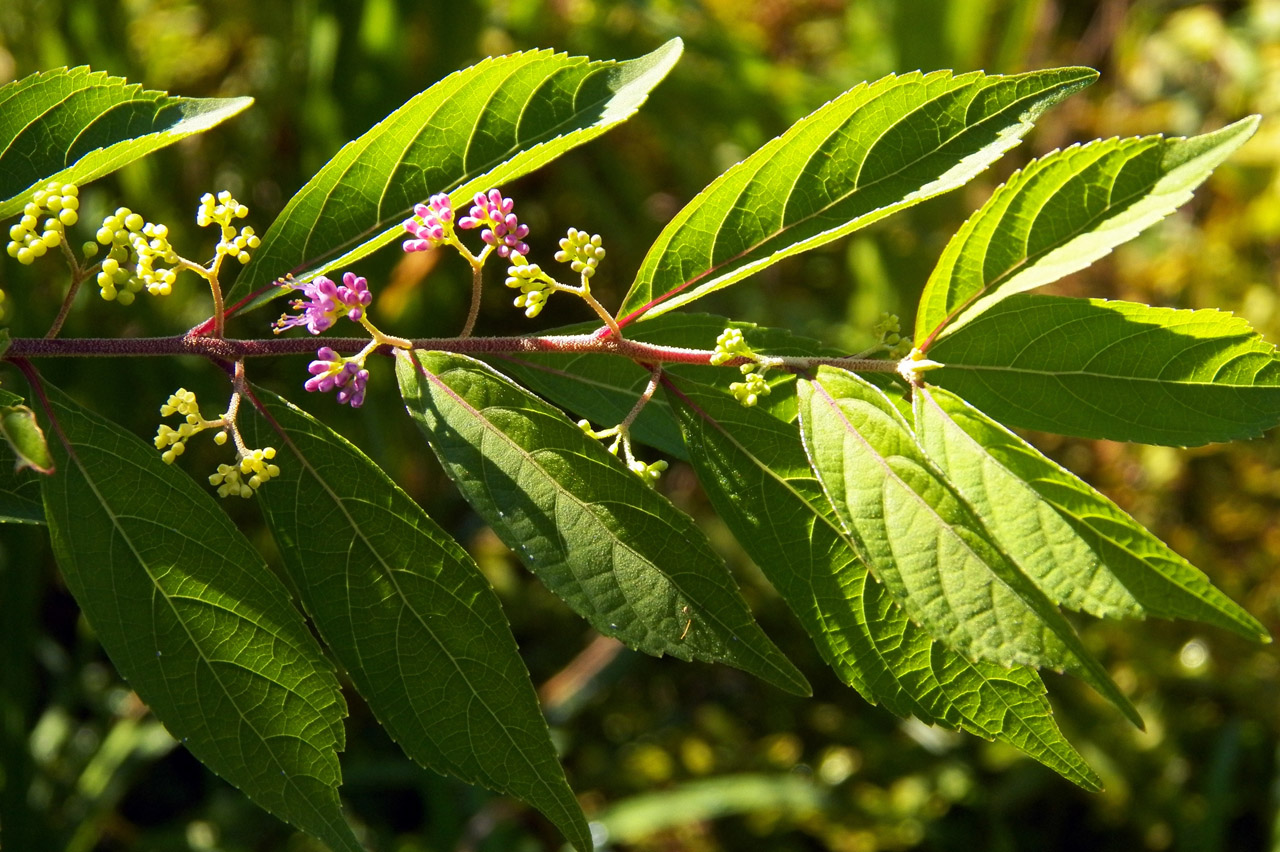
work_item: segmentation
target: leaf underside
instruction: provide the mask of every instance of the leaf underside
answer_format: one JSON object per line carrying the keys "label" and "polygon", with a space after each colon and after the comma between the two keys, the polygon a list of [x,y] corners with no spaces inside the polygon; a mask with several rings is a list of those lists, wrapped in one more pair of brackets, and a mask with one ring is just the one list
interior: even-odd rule
{"label": "leaf underside", "polygon": [[659,315],[730,285],[786,257],[825,244],[903,208],[965,184],[1017,143],[1043,110],[1094,81],[1098,73],[1088,68],[1064,68],[1012,76],[989,76],[977,72],[953,77],[951,72],[913,73],[860,85],[822,107],[722,175],[675,216],[651,247],[618,314],[622,323]]}
{"label": "leaf underside", "polygon": [[1006,297],[1044,285],[1085,267],[1187,202],[1195,189],[1223,161],[1254,134],[1260,119],[1254,115],[1218,131],[1191,138],[1150,137],[1100,140],[1048,154],[1016,173],[966,222],[948,244],[921,297],[914,338],[923,350]]}
{"label": "leaf underside", "polygon": [[810,463],[855,549],[910,617],[934,637],[969,658],[1072,670],[1140,726],[1140,717],[1049,599],[993,542],[980,520],[930,463],[892,403],[879,390],[847,371],[822,367],[814,380],[801,380],[799,389],[801,431]]}
{"label": "leaf underside", "polygon": [[1266,628],[1211,584],[1206,576],[1159,541],[1106,497],[960,398],[940,388],[920,388],[916,394],[916,433],[933,461],[979,515],[1000,544],[1055,602],[1102,617],[1158,617],[1191,619],[1214,624],[1254,640],[1268,640]]}
{"label": "leaf underside", "polygon": [[[675,38],[648,55],[629,61],[595,61],[542,50],[493,57],[445,78],[412,99],[339,152],[286,205],[228,296],[228,305],[290,273],[300,282],[353,262],[405,235],[401,223],[411,216],[414,205],[437,193],[448,193],[456,207],[464,209],[474,195],[518,178],[629,118],[674,65],[682,52],[682,42]],[[250,304],[257,305],[283,292],[273,288]]]}
{"label": "leaf underside", "polygon": [[564,415],[481,362],[461,355],[417,351],[397,357],[397,374],[408,409],[461,493],[533,573],[601,632],[649,654],[726,663],[749,672],[791,693],[810,694],[808,683],[757,626],[724,565],[694,522],[644,483]]}
{"label": "leaf underside", "polygon": [[246,109],[253,101],[249,97],[196,99],[177,97],[126,83],[123,79],[82,67],[44,71],[0,87],[0,219],[20,212],[34,191],[51,182],[85,184],[192,134],[203,132]]}
{"label": "leaf underside", "polygon": [[361,850],[342,816],[337,790],[341,779],[338,755],[344,744],[345,704],[334,672],[279,581],[225,513],[186,473],[162,462],[154,448],[86,410],[47,384],[49,414],[57,420],[50,439],[59,473],[43,479],[44,504],[55,555],[68,586],[116,667],[174,736],[200,760],[266,810],[323,840],[335,850]]}
{"label": "leaf underside", "polygon": [[1100,790],[1100,781],[1058,730],[1037,672],[1025,666],[1007,667],[987,661],[972,662],[934,640],[910,621],[881,584],[871,579],[807,463],[795,422],[785,422],[757,408],[744,408],[723,391],[688,381],[675,381],[669,395],[689,445],[689,455],[700,480],[718,513],[796,614],[830,666],[867,700],[892,712],[1012,744],[1085,789]]}
{"label": "leaf underside", "polygon": [[278,432],[254,425],[254,447],[284,441],[281,475],[258,493],[280,550],[314,624],[381,723],[411,758],[437,771],[520,798],[541,809],[581,851],[591,849],[590,834],[580,808],[565,779],[528,675],[495,594],[471,558],[366,456],[339,435],[279,397],[260,391],[258,396]]}
{"label": "leaf underside", "polygon": [[1280,422],[1280,368],[1274,347],[1259,336],[1245,320],[1217,310],[1178,310],[1117,301],[1093,300],[1020,293],[1002,301],[932,347],[929,356],[946,366],[929,372],[928,380],[955,393],[1002,424],[1075,436],[1185,447],[1255,437]]}

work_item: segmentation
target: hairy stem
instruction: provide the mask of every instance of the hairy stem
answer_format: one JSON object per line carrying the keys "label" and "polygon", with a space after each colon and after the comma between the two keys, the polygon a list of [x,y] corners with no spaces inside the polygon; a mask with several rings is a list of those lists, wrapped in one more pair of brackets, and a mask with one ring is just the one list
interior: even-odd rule
{"label": "hairy stem", "polygon": [[[194,355],[227,361],[250,358],[313,354],[319,342],[346,356],[358,353],[369,344],[369,338],[294,338],[230,339],[190,335],[153,338],[86,338],[66,339],[14,338],[4,354],[4,359],[64,357],[163,357],[177,355]],[[592,333],[576,335],[407,339],[412,348],[471,354],[591,353],[615,355],[648,365],[675,364],[710,365],[716,350],[665,346]],[[788,357],[771,359],[777,366],[797,370],[832,365],[858,372],[896,372],[897,362],[892,360],[833,357]],[[751,360],[743,357],[726,360],[721,366],[736,367]],[[379,351],[390,352],[390,346]]]}

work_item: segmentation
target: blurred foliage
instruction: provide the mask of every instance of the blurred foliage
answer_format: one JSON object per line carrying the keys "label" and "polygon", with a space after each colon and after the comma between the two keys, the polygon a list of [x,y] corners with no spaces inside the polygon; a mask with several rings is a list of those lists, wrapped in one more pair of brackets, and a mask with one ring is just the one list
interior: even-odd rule
{"label": "blurred foliage", "polygon": [[[880,310],[909,313],[945,240],[1002,176],[1035,153],[1097,136],[1209,130],[1252,111],[1265,115],[1261,132],[1172,219],[1056,288],[1061,293],[1236,310],[1278,342],[1277,250],[1280,220],[1280,1],[1219,3],[1035,0],[457,0],[450,2],[307,0],[276,4],[233,0],[6,0],[0,20],[0,82],[60,64],[87,64],[178,95],[253,95],[256,107],[218,131],[188,140],[85,190],[82,222],[122,203],[170,225],[175,246],[212,244],[191,226],[198,196],[224,187],[248,203],[261,232],[292,193],[342,145],[434,81],[487,55],[542,45],[599,58],[636,56],[679,34],[687,55],[637,118],[513,187],[536,238],[574,225],[604,234],[610,260],[593,283],[606,304],[616,303],[659,227],[720,171],[825,101],[862,80],[912,68],[1005,71],[1078,63],[1100,68],[1103,81],[1054,112],[991,176],[840,243],[779,265],[706,307],[861,349]],[[621,850],[1136,850],[1280,850],[1280,656],[1226,635],[1181,624],[1081,625],[1087,642],[1107,660],[1148,721],[1140,733],[1087,692],[1049,677],[1061,724],[1107,781],[1107,792],[1088,796],[1012,750],[904,721],[867,705],[824,670],[783,606],[713,517],[688,468],[673,467],[665,487],[677,503],[707,521],[768,631],[814,680],[816,697],[797,701],[732,670],[641,658],[597,638],[525,574],[460,502],[405,419],[388,370],[374,381],[361,412],[312,405],[326,421],[347,432],[474,552],[503,598],[566,760],[605,848]],[[57,577],[42,530],[5,526],[0,543],[0,829],[9,850],[310,850],[316,847],[254,807],[171,742],[110,667]],[[1248,443],[1183,451],[1038,436],[1039,443],[1200,566],[1274,632],[1280,622],[1280,434]],[[344,795],[375,849],[402,851],[555,849],[555,833],[527,809],[413,767],[353,701]],[[123,361],[41,365],[49,378],[144,436],[154,433],[156,407],[177,385],[220,394],[222,378],[198,362],[175,360],[138,370]],[[384,252],[359,270],[382,285],[380,326],[412,335],[454,334],[465,313],[466,270],[458,263]],[[183,288],[160,309],[147,299],[127,310],[82,294],[66,335],[177,333],[209,310],[196,288]],[[0,287],[30,295],[29,311],[12,319],[14,334],[40,334],[57,308],[63,284],[55,264],[0,264]],[[496,287],[481,321],[494,334],[529,329]],[[280,389],[295,387],[303,360],[289,358],[254,377]],[[261,336],[272,316],[256,312],[229,333]],[[230,507],[249,530],[262,529],[251,505]],[[547,325],[588,318],[549,312]],[[193,449],[190,470],[210,464]]]}

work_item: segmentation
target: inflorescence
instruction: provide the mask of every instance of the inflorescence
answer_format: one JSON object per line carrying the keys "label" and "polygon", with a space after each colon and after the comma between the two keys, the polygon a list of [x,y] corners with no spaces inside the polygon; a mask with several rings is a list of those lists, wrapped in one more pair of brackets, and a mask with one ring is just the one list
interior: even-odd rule
{"label": "inflorescence", "polygon": [[65,241],[65,228],[77,224],[79,207],[78,188],[75,184],[65,184],[55,181],[34,193],[32,200],[25,205],[21,219],[9,229],[10,241],[7,246],[7,253],[25,265],[29,265],[52,249],[58,248]]}
{"label": "inflorescence", "polygon": [[186,441],[195,434],[210,429],[218,429],[214,436],[215,443],[223,445],[232,437],[238,454],[233,464],[219,464],[217,472],[209,476],[210,485],[216,486],[220,497],[237,496],[247,499],[263,484],[280,473],[279,467],[271,462],[276,454],[275,448],[250,449],[244,445],[235,424],[235,412],[238,406],[238,396],[234,396],[226,414],[215,420],[205,419],[201,413],[194,392],[181,388],[170,396],[160,410],[163,417],[178,415],[184,420],[176,430],[167,424],[160,425],[154,441],[156,448],[162,450],[162,460],[171,465],[185,450]]}

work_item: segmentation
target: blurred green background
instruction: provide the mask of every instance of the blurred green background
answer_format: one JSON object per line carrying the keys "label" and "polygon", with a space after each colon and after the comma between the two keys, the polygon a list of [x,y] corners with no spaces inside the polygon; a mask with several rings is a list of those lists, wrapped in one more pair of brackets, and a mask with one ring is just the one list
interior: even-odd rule
{"label": "blurred green background", "polygon": [[[632,58],[680,35],[686,56],[634,120],[510,187],[536,239],[573,225],[603,234],[610,257],[592,284],[606,304],[616,304],[660,226],[715,176],[803,115],[860,81],[911,68],[1014,71],[1069,63],[1098,67],[1102,82],[1047,115],[1025,144],[972,186],[777,267],[704,303],[705,309],[788,328],[858,350],[881,310],[898,311],[908,326],[921,285],[949,235],[1000,179],[1032,155],[1098,136],[1207,131],[1250,112],[1265,115],[1261,131],[1177,216],[1056,287],[1057,292],[1237,311],[1280,342],[1277,262],[1280,204],[1280,1],[1216,3],[1037,0],[651,0],[251,2],[247,0],[5,0],[0,15],[0,83],[52,66],[84,64],[185,96],[253,95],[249,113],[84,189],[84,220],[122,203],[170,226],[173,245],[195,257],[209,248],[192,221],[200,194],[230,188],[262,232],[295,190],[343,144],[439,78],[491,54],[543,46],[598,58]],[[895,718],[863,702],[825,670],[797,625],[710,512],[687,467],[674,466],[663,486],[674,501],[706,521],[769,632],[811,677],[816,697],[797,701],[732,670],[642,658],[604,643],[529,577],[458,499],[404,416],[388,370],[376,367],[367,406],[355,413],[300,396],[303,359],[287,359],[255,373],[348,433],[474,552],[502,596],[577,790],[605,848],[621,850],[1280,850],[1280,655],[1216,631],[1166,622],[1080,625],[1148,721],[1142,734],[1079,685],[1046,675],[1062,727],[1106,780],[1107,792],[1087,795],[1013,750]],[[0,829],[6,850],[310,850],[318,847],[257,809],[175,745],[117,677],[59,580],[42,530],[7,526],[0,536]],[[1280,629],[1280,436],[1188,451],[1036,436],[1041,446],[1149,525],[1278,634]],[[401,756],[353,695],[343,795],[374,850],[533,850],[558,848],[557,835],[530,809],[417,769]],[[225,381],[205,364],[177,359],[161,364],[114,362],[41,365],[50,379],[146,437],[154,433],[158,404],[180,384],[216,400]],[[460,263],[386,251],[360,265],[378,292],[378,325],[411,336],[456,333],[466,312],[467,272]],[[144,299],[128,310],[83,293],[65,335],[178,333],[208,314],[199,288],[181,288],[169,301]],[[0,285],[22,309],[10,320],[15,335],[44,333],[61,299],[65,270],[2,263]],[[491,288],[480,328],[496,334],[531,330],[502,288]],[[258,312],[234,323],[230,334],[261,336],[273,316]],[[588,318],[564,303],[544,313],[545,326]],[[183,462],[196,475],[217,462],[193,448]],[[228,507],[250,530],[261,530],[251,504]],[[15,372],[0,370],[4,385],[22,389]]]}

